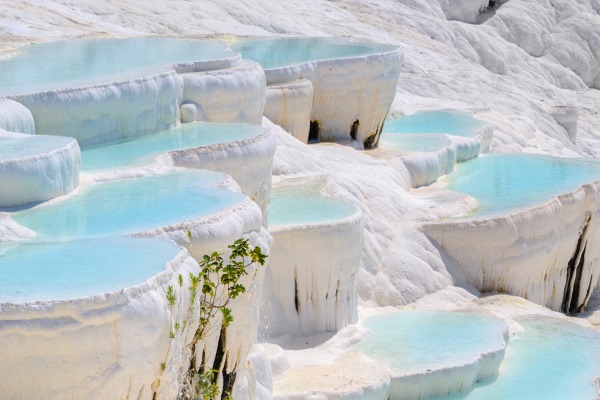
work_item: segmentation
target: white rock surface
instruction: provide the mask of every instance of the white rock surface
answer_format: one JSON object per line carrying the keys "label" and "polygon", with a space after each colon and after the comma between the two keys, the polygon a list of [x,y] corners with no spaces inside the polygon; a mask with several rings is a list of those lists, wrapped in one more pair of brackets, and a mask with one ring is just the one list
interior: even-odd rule
{"label": "white rock surface", "polygon": [[361,211],[357,211],[351,216],[335,221],[301,225],[288,225],[273,227],[268,230],[274,240],[271,250],[262,314],[269,322],[269,326],[263,328],[265,337],[273,337],[287,334],[292,335],[309,335],[318,332],[337,331],[350,324],[357,322],[357,308],[356,275],[358,271],[363,241],[364,222]]}
{"label": "white rock surface", "polygon": [[485,218],[478,220],[450,220],[423,225],[424,232],[440,244],[447,252],[466,272],[468,281],[482,292],[497,291],[517,295],[556,311],[571,312],[580,312],[588,301],[600,278],[600,240],[599,229],[600,203],[598,195],[600,182],[585,185],[570,193],[557,196],[542,205],[515,212],[505,216]]}
{"label": "white rock surface", "polygon": [[37,133],[68,136],[76,138],[81,146],[93,145],[151,133],[176,126],[180,120],[179,109],[182,87],[182,80],[175,72],[171,71],[128,81],[78,88],[14,96],[13,99],[25,105],[33,114]]}
{"label": "white rock surface", "polygon": [[21,104],[8,99],[0,98],[0,129],[7,131],[29,134],[35,134],[35,126],[33,117],[30,111]]}
{"label": "white rock surface", "polygon": [[281,127],[303,143],[308,143],[313,97],[313,90],[312,83],[308,80],[303,79],[294,82],[270,85],[266,89],[266,102],[264,112],[264,116]]}
{"label": "white rock surface", "polygon": [[[188,338],[179,335],[171,341],[169,334],[171,321],[181,318],[187,307],[186,301],[179,302],[172,308],[168,308],[165,296],[168,284],[176,286],[177,273],[185,276],[198,269],[196,262],[183,250],[168,264],[165,271],[136,286],[119,291],[71,300],[10,305],[6,303],[0,304],[0,349],[4,359],[0,366],[0,387],[5,398],[39,399],[68,398],[121,398],[134,394],[138,398],[152,398],[154,390],[159,393],[158,398],[171,399],[176,396],[179,368]],[[40,364],[45,366],[44,373],[32,374]],[[166,368],[162,373],[160,366],[164,361]]]}
{"label": "white rock surface", "polygon": [[268,85],[305,79],[310,80],[313,87],[313,100],[311,118],[315,131],[314,135],[323,141],[359,140],[367,149],[376,146],[386,117],[395,95],[395,89],[402,64],[402,50],[391,47],[381,53],[377,54],[311,62],[292,66],[265,70]]}
{"label": "white rock surface", "polygon": [[263,70],[259,65],[251,61],[244,60],[228,68],[210,71],[182,73],[183,83],[183,105],[192,104],[196,107],[196,120],[214,122],[242,122],[260,125],[265,104],[265,91],[266,83]]}
{"label": "white rock surface", "polygon": [[[23,142],[21,151],[15,149],[13,154],[0,157],[0,207],[11,207],[18,206],[33,202],[48,200],[69,193],[79,186],[80,150],[76,140],[64,137],[36,136],[4,131],[0,128],[0,146],[3,140],[9,140],[13,143]],[[46,142],[38,149],[36,143]]]}
{"label": "white rock surface", "polygon": [[206,169],[223,172],[231,175],[240,186],[243,193],[250,197],[253,201],[257,203],[263,212],[263,220],[266,226],[267,220],[267,212],[268,202],[271,185],[273,159],[277,142],[272,135],[272,123],[264,133],[252,138],[240,141],[224,143],[184,150],[170,152],[166,155],[159,157],[158,164],[174,165],[180,167]]}

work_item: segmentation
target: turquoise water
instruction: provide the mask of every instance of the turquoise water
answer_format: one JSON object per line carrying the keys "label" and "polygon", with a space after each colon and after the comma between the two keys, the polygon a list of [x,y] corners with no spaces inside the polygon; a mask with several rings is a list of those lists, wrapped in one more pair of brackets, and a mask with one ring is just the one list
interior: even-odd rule
{"label": "turquoise water", "polygon": [[355,43],[344,39],[318,38],[256,38],[254,39],[241,39],[230,45],[232,51],[240,53],[242,57],[256,61],[265,69],[270,69],[301,64],[313,61],[361,56],[387,52],[397,49],[397,46],[367,43]]}
{"label": "turquoise water", "polygon": [[526,329],[519,337],[509,343],[498,377],[492,381],[475,385],[472,390],[443,397],[447,400],[497,400],[516,399],[539,400],[593,400],[597,398],[597,390],[592,384],[594,378],[600,376],[600,333],[571,324],[554,319],[539,317],[529,317],[516,320]]}
{"label": "turquoise water", "polygon": [[167,263],[179,253],[180,248],[168,240],[155,238],[114,237],[62,242],[39,242],[0,244],[0,302],[8,302],[19,303],[43,300],[62,300],[117,290],[141,283],[152,276],[164,270]]}
{"label": "turquoise water", "polygon": [[446,177],[450,189],[459,192],[466,193],[474,197],[480,202],[480,206],[474,213],[478,216],[489,216],[541,204],[556,195],[572,191],[582,184],[587,183],[600,179],[600,163],[593,160],[577,159],[563,159],[545,156],[519,154],[483,155],[482,156],[456,166],[456,170]]}
{"label": "turquoise water", "polygon": [[100,183],[81,188],[73,195],[58,201],[41,204],[29,209],[12,213],[11,217],[20,224],[36,232],[43,238],[78,237],[133,233],[197,218],[217,212],[244,199],[242,194],[212,186],[223,179],[223,174],[199,170],[189,170],[165,175],[139,178],[124,179]]}
{"label": "turquoise water", "polygon": [[197,122],[183,125],[179,127],[145,136],[128,139],[103,145],[85,148],[82,151],[82,171],[113,169],[143,165],[148,163],[158,156],[172,150],[178,150],[242,140],[257,136],[265,131],[263,127],[244,124],[234,124]]}
{"label": "turquoise water", "polygon": [[362,324],[371,331],[369,336],[351,347],[351,351],[360,352],[385,365],[394,373],[413,373],[455,365],[471,360],[480,354],[499,347],[504,341],[502,336],[506,323],[500,320],[475,314],[452,312],[402,311],[372,317],[365,320]]}
{"label": "turquoise water", "polygon": [[479,129],[485,126],[485,123],[474,118],[468,113],[455,110],[437,110],[435,111],[424,111],[406,116],[386,119],[383,130],[384,133],[443,133],[456,136],[471,136]]}
{"label": "turquoise water", "polygon": [[278,188],[272,190],[270,198],[268,219],[270,226],[276,226],[309,224],[333,221],[347,217],[355,213],[357,208],[353,205],[330,197],[325,197],[319,194],[319,185],[308,185],[302,185]]}
{"label": "turquoise water", "polygon": [[17,159],[23,157],[35,156],[49,152],[65,146],[72,142],[72,138],[56,136],[34,135],[23,135],[16,138],[8,138],[4,137],[0,138],[0,161]]}
{"label": "turquoise water", "polygon": [[21,48],[19,53],[12,57],[0,60],[0,96],[59,89],[139,76],[141,72],[155,72],[163,70],[165,66],[179,63],[231,58],[234,54],[228,51],[225,45],[217,41],[188,40],[163,38],[129,38],[127,39],[86,39],[68,40],[29,45]]}
{"label": "turquoise water", "polygon": [[396,134],[383,133],[380,141],[379,148],[384,149],[390,149],[409,152],[435,152],[451,145],[452,141],[443,135],[417,134],[404,134],[400,135]]}

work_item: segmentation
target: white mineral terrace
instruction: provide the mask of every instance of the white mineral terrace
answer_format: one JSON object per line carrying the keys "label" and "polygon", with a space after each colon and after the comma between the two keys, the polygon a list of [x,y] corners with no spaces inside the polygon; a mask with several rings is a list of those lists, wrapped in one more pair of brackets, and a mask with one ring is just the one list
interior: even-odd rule
{"label": "white mineral terrace", "polygon": [[[187,398],[186,375],[202,365],[216,369],[215,383],[237,400],[407,399],[500,400],[510,399],[593,400],[600,396],[600,224],[600,3],[596,0],[373,0],[251,1],[25,0],[1,2],[0,18],[0,399],[119,399],[170,400]],[[204,341],[193,337],[198,324],[187,286],[203,255],[228,251],[227,246],[242,236],[269,255],[266,266],[250,265],[241,282],[246,291],[230,303],[233,322],[223,329],[220,314]],[[175,301],[168,300],[169,285],[175,289]]]}

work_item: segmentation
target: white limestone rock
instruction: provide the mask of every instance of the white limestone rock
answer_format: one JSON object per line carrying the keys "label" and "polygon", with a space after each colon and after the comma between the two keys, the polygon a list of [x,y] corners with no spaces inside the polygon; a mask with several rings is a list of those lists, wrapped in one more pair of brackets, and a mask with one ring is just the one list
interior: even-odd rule
{"label": "white limestone rock", "polygon": [[0,144],[5,146],[0,152],[0,207],[11,207],[18,206],[33,202],[48,200],[69,193],[79,186],[80,150],[76,139],[64,137],[39,135],[30,135],[4,131],[0,129]]}
{"label": "white limestone rock", "polygon": [[206,71],[182,73],[183,85],[183,103],[195,104],[197,111],[195,119],[199,121],[220,122],[242,122],[260,125],[265,104],[265,91],[266,83],[263,69],[257,64],[248,60],[243,60],[237,64],[225,69]]}
{"label": "white limestone rock", "polygon": [[19,103],[5,98],[0,98],[0,129],[7,131],[29,134],[36,134],[35,125],[33,117],[30,111],[26,107]]}
{"label": "white limestone rock", "polygon": [[174,71],[170,71],[127,81],[110,83],[78,88],[19,95],[11,98],[25,105],[32,112],[37,133],[68,136],[76,138],[82,147],[148,134],[176,126],[180,122],[179,106],[181,102],[182,80]]}
{"label": "white limestone rock", "polygon": [[301,334],[308,335],[318,332],[337,331],[357,321],[357,301],[356,282],[363,242],[364,220],[361,212],[357,211],[350,216],[336,221],[298,225],[286,225],[269,228],[269,232],[274,239],[269,262],[269,272],[266,285],[263,312],[270,322],[270,326],[263,329],[268,337],[288,334],[295,335]]}
{"label": "white limestone rock", "polygon": [[264,132],[255,137],[244,140],[170,152],[166,155],[159,157],[159,164],[173,165],[188,168],[207,169],[226,173],[232,176],[236,182],[240,185],[241,191],[257,203],[263,212],[265,226],[267,222],[267,208],[271,184],[273,160],[276,147],[276,142],[271,130],[268,126]]}
{"label": "white limestone rock", "polygon": [[314,133],[321,141],[339,141],[358,140],[367,148],[376,147],[386,117],[395,95],[395,90],[402,64],[402,52],[398,47],[391,46],[377,54],[311,62],[293,66],[269,69],[265,70],[268,85],[305,79],[310,80],[313,87],[313,100],[311,117]]}
{"label": "white limestone rock", "polygon": [[482,292],[497,291],[517,295],[554,310],[573,313],[582,311],[600,280],[600,241],[599,228],[600,206],[599,195],[600,183],[587,184],[572,192],[557,196],[543,204],[506,215],[475,220],[452,220],[423,224],[424,232],[443,247],[450,257],[456,260],[466,273],[468,281]]}
{"label": "white limestone rock", "polygon": [[293,82],[269,85],[266,90],[266,102],[264,112],[264,116],[281,127],[303,143],[308,143],[313,99],[313,89],[311,81],[304,79]]}

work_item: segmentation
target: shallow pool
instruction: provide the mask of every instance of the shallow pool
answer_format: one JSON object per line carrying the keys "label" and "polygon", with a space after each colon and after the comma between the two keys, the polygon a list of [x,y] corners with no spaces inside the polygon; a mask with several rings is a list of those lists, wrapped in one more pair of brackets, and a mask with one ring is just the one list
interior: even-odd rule
{"label": "shallow pool", "polygon": [[67,137],[39,135],[19,135],[11,138],[5,136],[0,138],[0,162],[8,160],[14,160],[26,157],[39,156],[64,147],[72,143],[74,139]]}
{"label": "shallow pool", "polygon": [[277,188],[271,191],[268,216],[270,226],[277,226],[311,224],[335,221],[350,216],[356,212],[356,206],[337,199],[323,196],[319,192],[321,186],[317,184],[305,184],[299,185]]}
{"label": "shallow pool", "polygon": [[180,252],[180,248],[169,240],[156,238],[134,238],[120,237],[100,238],[62,242],[40,242],[36,241],[23,243],[0,244],[0,302],[18,303],[45,300],[62,300],[92,295],[116,290],[139,284],[165,269],[168,262]]}
{"label": "shallow pool", "polygon": [[139,76],[143,73],[154,73],[164,70],[166,66],[180,63],[232,58],[234,54],[227,50],[225,45],[217,41],[162,38],[129,38],[125,39],[78,39],[34,44],[21,47],[19,53],[10,58],[0,59],[0,96],[61,89],[125,79]]}
{"label": "shallow pool", "polygon": [[245,58],[257,61],[264,69],[271,69],[301,64],[314,61],[363,56],[396,50],[398,46],[368,43],[356,43],[343,39],[335,38],[254,38],[252,39],[238,39],[229,46],[233,51],[239,53]]}
{"label": "shallow pool", "polygon": [[49,203],[40,204],[32,208],[12,213],[11,217],[20,224],[36,232],[42,237],[48,238],[97,236],[117,233],[122,234],[133,233],[164,226],[212,214],[241,201],[246,197],[241,194],[213,186],[224,179],[224,174],[200,170],[189,170],[164,175],[109,181],[88,186],[69,196]]}
{"label": "shallow pool", "polygon": [[467,399],[472,400],[494,400],[517,399],[540,400],[595,400],[598,395],[598,389],[592,385],[594,379],[600,376],[600,333],[565,322],[543,317],[528,317],[516,320],[526,329],[519,337],[509,343],[497,379],[481,384],[477,384],[468,392],[454,394],[443,398],[447,400]]}
{"label": "shallow pool", "polygon": [[411,374],[444,367],[461,365],[470,362],[481,354],[501,347],[504,343],[503,334],[506,328],[505,321],[476,314],[453,312],[403,311],[368,318],[362,324],[372,332],[367,338],[351,347],[351,351],[360,352],[385,365],[395,374]]}
{"label": "shallow pool", "polygon": [[89,147],[82,149],[82,171],[88,171],[114,169],[126,167],[132,167],[147,164],[159,155],[169,151],[186,149],[243,140],[257,136],[265,131],[263,127],[251,125],[234,123],[217,123],[197,122],[182,125],[176,128],[167,130],[144,136],[127,139],[102,145]]}
{"label": "shallow pool", "polygon": [[403,134],[383,133],[378,147],[382,149],[389,149],[407,152],[436,152],[451,145],[452,141],[444,135],[420,134]]}
{"label": "shallow pool", "polygon": [[485,126],[485,123],[476,119],[469,113],[456,110],[436,110],[432,111],[422,111],[406,116],[401,116],[393,118],[387,118],[382,132],[390,134],[395,133],[434,133],[438,134],[443,133],[450,135],[461,136],[473,136],[477,130]]}
{"label": "shallow pool", "polygon": [[569,192],[575,189],[580,185],[600,179],[600,163],[594,160],[578,159],[564,159],[546,156],[518,154],[500,154],[496,155],[484,155],[456,166],[456,170],[445,178],[449,184],[450,189],[459,192],[466,193],[476,198],[480,203],[479,208],[474,212],[474,216],[486,216],[504,213],[541,204],[556,195]]}

